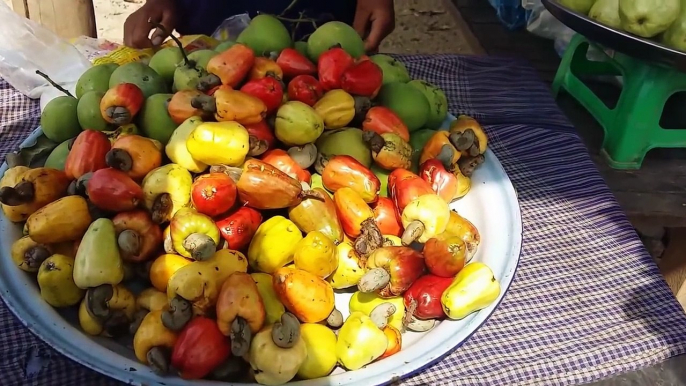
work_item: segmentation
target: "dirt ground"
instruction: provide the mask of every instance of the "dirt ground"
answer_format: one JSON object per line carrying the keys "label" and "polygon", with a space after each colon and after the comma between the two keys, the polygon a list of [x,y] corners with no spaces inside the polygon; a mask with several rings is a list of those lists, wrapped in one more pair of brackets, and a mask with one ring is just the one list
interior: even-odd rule
{"label": "dirt ground", "polygon": [[[451,11],[443,0],[395,0],[396,12],[396,30],[382,43],[381,52],[410,54],[423,53],[427,54],[444,53],[474,54],[477,50],[467,33],[460,28],[458,17]],[[126,17],[142,5],[143,0],[94,0],[98,36],[115,42],[122,42],[122,27]],[[10,5],[12,0],[3,0]]]}

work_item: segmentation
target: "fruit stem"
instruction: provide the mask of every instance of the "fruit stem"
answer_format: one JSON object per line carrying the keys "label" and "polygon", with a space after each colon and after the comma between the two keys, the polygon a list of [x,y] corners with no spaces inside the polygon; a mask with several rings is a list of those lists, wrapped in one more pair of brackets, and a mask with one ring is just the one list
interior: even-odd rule
{"label": "fruit stem", "polygon": [[290,4],[283,10],[279,16],[283,16],[284,15],[294,7],[299,1],[300,0],[292,0]]}
{"label": "fruit stem", "polygon": [[161,30],[171,38],[179,48],[180,51],[184,60],[184,63],[187,67],[192,68],[196,66],[188,57],[183,46],[182,42],[169,31],[161,24],[153,21],[149,21],[150,24]]}
{"label": "fruit stem", "polygon": [[67,90],[55,82],[47,75],[39,70],[36,70],[36,74],[44,78],[47,82],[60,91],[64,93],[68,96],[74,98],[74,96]]}

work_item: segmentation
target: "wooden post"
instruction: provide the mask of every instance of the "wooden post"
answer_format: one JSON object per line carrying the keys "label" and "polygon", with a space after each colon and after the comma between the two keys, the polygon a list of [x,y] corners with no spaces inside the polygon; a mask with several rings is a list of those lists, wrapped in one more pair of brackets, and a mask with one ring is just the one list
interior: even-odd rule
{"label": "wooden post", "polygon": [[96,38],[97,34],[94,9],[93,0],[12,0],[12,7],[15,12],[29,19],[37,22],[53,31],[61,37],[67,39],[75,38],[81,36],[85,36]]}

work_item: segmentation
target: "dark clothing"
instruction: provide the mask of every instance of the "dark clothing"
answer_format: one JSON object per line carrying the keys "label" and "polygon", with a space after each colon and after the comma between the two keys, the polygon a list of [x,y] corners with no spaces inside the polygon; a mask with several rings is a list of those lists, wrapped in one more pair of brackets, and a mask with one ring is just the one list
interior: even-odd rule
{"label": "dark clothing", "polygon": [[[177,31],[182,35],[197,34],[211,35],[215,30],[226,18],[240,14],[247,13],[254,18],[258,12],[276,15],[280,15],[290,4],[292,0],[176,0],[180,17]],[[316,19],[318,26],[328,21],[337,20],[352,25],[356,8],[357,0],[299,0],[297,4],[283,16],[288,18],[297,19],[301,11],[305,11],[305,17]],[[315,30],[311,23],[299,23],[296,32],[296,41]],[[283,21],[284,25],[291,31],[296,24]]]}

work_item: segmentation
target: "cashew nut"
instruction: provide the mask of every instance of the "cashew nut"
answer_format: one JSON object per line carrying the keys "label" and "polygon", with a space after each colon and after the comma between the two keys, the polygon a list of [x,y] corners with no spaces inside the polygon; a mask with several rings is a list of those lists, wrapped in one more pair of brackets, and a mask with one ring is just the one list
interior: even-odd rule
{"label": "cashew nut", "polygon": [[300,321],[292,314],[287,312],[281,315],[280,321],[275,322],[272,329],[272,339],[277,346],[283,348],[290,348],[295,345],[300,337]]}

